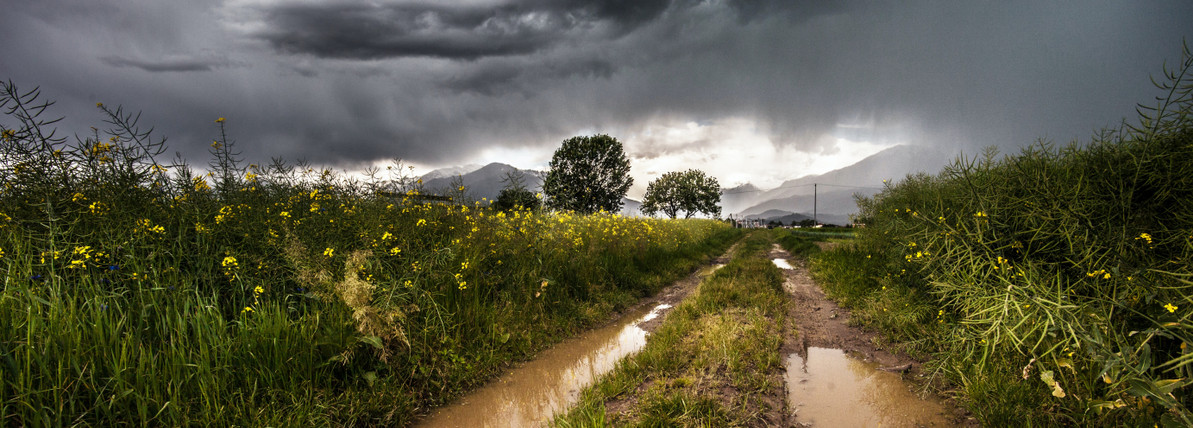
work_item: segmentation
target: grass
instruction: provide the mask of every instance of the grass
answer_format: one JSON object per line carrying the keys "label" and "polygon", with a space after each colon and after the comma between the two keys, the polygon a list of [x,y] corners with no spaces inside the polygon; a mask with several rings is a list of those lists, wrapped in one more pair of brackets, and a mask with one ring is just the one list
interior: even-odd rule
{"label": "grass", "polygon": [[[781,287],[782,273],[765,256],[772,242],[770,232],[760,231],[748,235],[734,253],[731,261],[703,281],[692,295],[674,309],[640,352],[624,360],[612,371],[582,393],[579,403],[566,414],[556,418],[554,425],[568,427],[607,426],[730,426],[766,423],[763,414],[775,404],[761,398],[782,388],[780,348],[783,342],[788,300]],[[622,407],[620,411],[608,419],[606,407],[610,402]]]}
{"label": "grass", "polygon": [[50,105],[8,83],[0,91],[0,105],[8,116],[0,120],[0,269],[0,426],[98,425],[405,425],[416,415],[486,381],[510,361],[528,358],[540,349],[592,325],[688,273],[735,241],[741,233],[712,220],[673,221],[530,211],[497,211],[458,199],[422,194],[419,182],[402,174],[399,164],[358,181],[300,164],[242,165],[222,119],[215,121],[209,173],[199,173],[183,161],[159,162],[165,143],[138,129],[135,116],[100,104],[107,128],[71,142],[52,134],[53,120],[42,119]]}
{"label": "grass", "polygon": [[906,350],[934,358],[929,371],[956,386],[964,403],[984,425],[1179,426],[1193,424],[1191,410],[1193,303],[1193,180],[1193,121],[1193,57],[1187,49],[1177,69],[1167,71],[1158,106],[1140,106],[1140,123],[1099,132],[1091,142],[1058,147],[1045,141],[1004,158],[991,151],[976,159],[961,158],[937,175],[913,175],[873,197],[860,199],[862,227],[854,243],[812,257],[812,270],[830,296],[853,309],[854,319],[880,330]]}

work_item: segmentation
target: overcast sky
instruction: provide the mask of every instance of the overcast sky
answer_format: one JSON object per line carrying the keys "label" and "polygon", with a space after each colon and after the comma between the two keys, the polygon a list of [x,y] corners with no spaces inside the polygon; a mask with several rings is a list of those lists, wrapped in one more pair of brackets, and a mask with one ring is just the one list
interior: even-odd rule
{"label": "overcast sky", "polygon": [[1160,75],[1162,63],[1180,60],[1182,38],[1193,39],[1193,1],[1025,1],[821,2],[725,0],[462,0],[458,1],[312,0],[0,0],[0,77],[27,89],[40,85],[70,134],[100,121],[95,102],[143,111],[142,123],[169,137],[170,147],[197,165],[207,164],[207,147],[218,132],[213,119],[224,116],[229,133],[250,162],[278,157],[352,169],[398,157],[419,167],[419,174],[443,166],[502,162],[525,168],[543,167],[564,138],[606,132],[624,142],[640,192],[648,180],[673,169],[702,168],[728,187],[748,181],[764,186],[841,167],[897,143],[969,151],[993,144],[1011,152],[1042,137],[1064,143],[1134,115],[1134,105],[1158,95],[1148,77]]}

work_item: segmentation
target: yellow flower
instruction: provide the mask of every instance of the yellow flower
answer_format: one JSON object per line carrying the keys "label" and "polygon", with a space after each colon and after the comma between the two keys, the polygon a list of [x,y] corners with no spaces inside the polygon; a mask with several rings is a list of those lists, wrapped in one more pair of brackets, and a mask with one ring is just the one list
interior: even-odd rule
{"label": "yellow flower", "polygon": [[325,249],[325,251],[323,253],[324,256],[329,257],[333,257],[334,253],[334,249],[329,247]]}
{"label": "yellow flower", "polygon": [[255,294],[263,294],[265,290],[260,286],[256,286],[253,291],[254,291]]}
{"label": "yellow flower", "polygon": [[225,121],[225,119],[224,117],[220,117],[214,121],[217,123],[221,123]]}
{"label": "yellow flower", "polygon": [[399,247],[394,247],[390,249],[389,252],[392,255],[396,255],[400,254],[401,250]]}
{"label": "yellow flower", "polygon": [[249,313],[254,312],[254,309],[251,307],[247,306],[242,309],[241,313]]}
{"label": "yellow flower", "polygon": [[1163,306],[1167,311],[1171,313],[1175,312],[1178,308],[1179,307],[1171,304],[1171,303],[1167,303]]}
{"label": "yellow flower", "polygon": [[222,266],[227,267],[234,267],[238,266],[238,262],[236,258],[232,256],[226,256],[223,260],[222,262]]}
{"label": "yellow flower", "polygon": [[416,226],[423,226],[426,224],[426,220],[424,219],[419,219],[416,224]]}
{"label": "yellow flower", "polygon": [[1150,247],[1152,244],[1152,238],[1150,234],[1146,233],[1142,233],[1138,236],[1140,237],[1135,238],[1136,240],[1143,239]]}

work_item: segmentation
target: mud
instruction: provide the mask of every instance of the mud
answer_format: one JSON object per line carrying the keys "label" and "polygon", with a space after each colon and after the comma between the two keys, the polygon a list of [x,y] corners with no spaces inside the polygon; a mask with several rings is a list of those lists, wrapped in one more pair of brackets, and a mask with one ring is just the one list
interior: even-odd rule
{"label": "mud", "polygon": [[877,364],[860,361],[837,349],[809,347],[803,357],[797,353],[790,354],[787,361],[787,375],[788,401],[797,424],[815,426],[882,427],[945,427],[957,425],[951,418],[951,412],[937,399],[930,397],[923,399],[912,392],[898,373],[880,371]]}
{"label": "mud", "polygon": [[599,376],[613,369],[619,360],[642,349],[645,345],[649,334],[658,328],[668,311],[691,293],[703,278],[725,264],[726,260],[723,255],[712,264],[662,290],[653,297],[643,300],[608,325],[583,333],[542,352],[533,359],[507,372],[495,380],[448,406],[438,409],[416,425],[422,427],[526,427],[547,425],[556,413],[564,411],[577,402],[581,391],[596,381]]}
{"label": "mud", "polygon": [[[916,419],[878,417],[879,422],[858,424],[848,420],[809,420],[824,404],[812,401],[809,394],[830,396],[822,391],[841,385],[871,385],[851,388],[858,400],[867,400],[879,403],[890,402],[892,396],[901,397],[900,413],[920,415],[919,409],[910,409],[918,403],[929,414],[938,414],[941,419],[924,422],[921,426],[977,426],[972,418],[954,406],[935,398],[915,401],[899,395],[914,388],[914,382],[919,376],[922,362],[879,346],[874,334],[849,325],[850,312],[828,299],[812,278],[804,260],[800,258],[793,259],[776,244],[768,256],[773,260],[780,259],[790,265],[790,269],[775,263],[782,268],[785,276],[784,288],[794,301],[788,314],[791,334],[786,337],[783,352],[788,355],[788,420],[792,426],[876,426],[916,426]],[[802,391],[814,379],[826,379],[828,383],[816,392]],[[851,415],[858,406],[856,406],[829,412],[843,417]],[[869,373],[883,368],[899,368],[889,373]],[[838,374],[822,376],[818,370],[829,370]],[[845,372],[866,373],[844,377]],[[838,396],[831,401],[839,402],[848,400]],[[878,388],[898,392],[878,392]],[[831,248],[832,244],[825,243],[821,248]],[[842,367],[854,367],[848,371]]]}

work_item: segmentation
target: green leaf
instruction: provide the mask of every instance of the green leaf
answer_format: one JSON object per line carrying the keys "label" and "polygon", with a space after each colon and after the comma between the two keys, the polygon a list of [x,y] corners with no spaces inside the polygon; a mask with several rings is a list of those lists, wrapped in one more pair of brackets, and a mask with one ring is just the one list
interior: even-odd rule
{"label": "green leaf", "polygon": [[379,350],[384,350],[384,344],[381,338],[376,336],[366,336],[359,338],[359,341],[370,345],[375,348]]}

